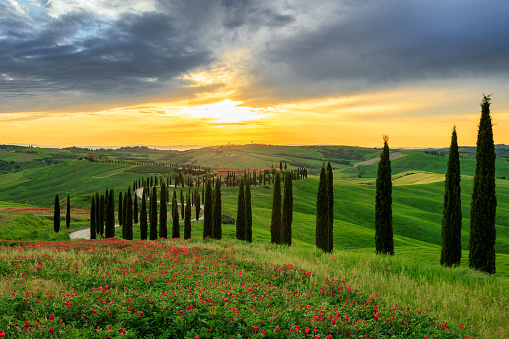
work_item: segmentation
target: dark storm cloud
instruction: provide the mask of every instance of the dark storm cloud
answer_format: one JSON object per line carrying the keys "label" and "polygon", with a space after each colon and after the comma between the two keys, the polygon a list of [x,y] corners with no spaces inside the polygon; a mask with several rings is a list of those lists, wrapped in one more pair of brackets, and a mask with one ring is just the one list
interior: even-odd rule
{"label": "dark storm cloud", "polygon": [[317,23],[313,29],[297,31],[292,37],[272,40],[262,55],[273,64],[286,64],[291,72],[308,80],[336,80],[387,83],[411,80],[437,79],[476,76],[507,76],[509,72],[509,4],[506,0],[470,1],[421,1],[392,0],[388,1],[336,2],[336,8],[331,7],[330,14],[317,19]]}
{"label": "dark storm cloud", "polygon": [[149,91],[165,82],[198,66],[205,65],[210,62],[210,51],[205,47],[196,46],[192,31],[180,29],[176,18],[168,14],[151,12],[135,14],[123,13],[114,21],[104,19],[93,13],[83,11],[62,15],[56,19],[45,17],[46,21],[23,22],[21,17],[3,6],[0,10],[3,15],[0,28],[0,34],[9,38],[0,40],[0,74],[4,74],[9,80],[0,81],[0,90],[3,94],[10,92],[25,92],[29,94],[35,90],[44,91],[83,91],[91,93],[112,94]]}
{"label": "dark storm cloud", "polygon": [[295,21],[294,16],[286,14],[281,14],[271,8],[259,5],[263,2],[248,0],[222,0],[222,5],[226,12],[223,22],[224,26],[231,29],[240,27],[246,25],[257,28],[265,26],[266,27],[283,27]]}

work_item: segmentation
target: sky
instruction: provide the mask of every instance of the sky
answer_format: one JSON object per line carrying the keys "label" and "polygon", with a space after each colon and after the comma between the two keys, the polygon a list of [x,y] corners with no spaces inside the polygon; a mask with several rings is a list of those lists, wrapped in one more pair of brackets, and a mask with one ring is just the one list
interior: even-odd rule
{"label": "sky", "polygon": [[205,145],[261,143],[270,144],[328,144],[373,147],[383,145],[382,135],[388,135],[390,147],[448,147],[452,129],[456,125],[459,145],[475,146],[482,94],[490,95],[495,144],[509,143],[509,0],[455,0],[433,1],[399,0],[140,0],[0,0],[0,144],[18,143],[59,146],[186,145]]}

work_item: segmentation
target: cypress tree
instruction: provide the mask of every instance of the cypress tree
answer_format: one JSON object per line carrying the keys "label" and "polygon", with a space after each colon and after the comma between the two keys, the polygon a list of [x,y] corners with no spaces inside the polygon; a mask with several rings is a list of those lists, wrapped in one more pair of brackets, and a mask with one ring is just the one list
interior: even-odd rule
{"label": "cypress tree", "polygon": [[445,181],[445,187],[442,222],[441,235],[441,253],[440,264],[447,267],[459,265],[461,260],[461,232],[462,216],[461,205],[460,168],[459,153],[457,139],[456,127],[454,125],[451,141]]}
{"label": "cypress tree", "polygon": [[211,238],[212,236],[212,225],[213,222],[212,217],[212,192],[210,179],[207,180],[207,181],[205,193],[204,204],[204,218],[203,239],[204,239],[208,237]]}
{"label": "cypress tree", "polygon": [[333,231],[334,211],[334,207],[333,184],[333,174],[331,165],[329,159],[326,174],[327,178],[327,182],[328,204],[328,220],[329,222],[327,235],[328,243],[327,252],[333,252]]}
{"label": "cypress tree", "polygon": [[95,204],[95,198],[96,197],[92,196],[92,199],[90,211],[90,223],[91,221],[90,228],[90,239],[96,239],[96,218],[95,213],[96,209]]}
{"label": "cypress tree", "polygon": [[156,240],[157,238],[157,197],[156,188],[157,187],[153,186],[151,197],[149,202],[150,204],[150,213],[149,217],[150,227],[149,234],[150,240]]}
{"label": "cypress tree", "polygon": [[122,192],[119,192],[118,203],[118,217],[119,225],[122,226],[123,226],[123,216],[124,218],[123,208],[124,202],[123,204]]}
{"label": "cypress tree", "polygon": [[167,195],[166,186],[164,182],[161,182],[160,199],[160,204],[159,225],[159,238],[167,238]]}
{"label": "cypress tree", "polygon": [[273,201],[272,205],[271,228],[271,243],[280,244],[281,242],[282,225],[281,208],[281,181],[280,172],[277,172],[274,180]]}
{"label": "cypress tree", "polygon": [[133,212],[134,224],[137,224],[139,221],[138,215],[139,211],[138,212],[137,195],[135,190],[134,199],[134,210]]}
{"label": "cypress tree", "polygon": [[383,136],[384,142],[384,146],[380,158],[377,175],[376,186],[375,219],[375,237],[376,253],[394,255],[392,218],[392,192],[391,169],[390,154],[388,144],[388,135]]}
{"label": "cypress tree", "polygon": [[481,116],[478,130],[476,156],[476,164],[472,196],[470,216],[469,259],[469,267],[475,269],[492,274],[496,273],[495,260],[495,248],[496,234],[495,221],[497,201],[495,191],[495,162],[496,156],[495,152],[491,119],[490,114],[490,96],[483,95],[483,99],[481,105]]}
{"label": "cypress tree", "polygon": [[283,200],[282,217],[283,235],[282,242],[290,246],[292,238],[292,231],[291,227],[293,219],[293,200],[292,177],[292,173],[288,172],[285,175]]}
{"label": "cypress tree", "polygon": [[100,206],[100,197],[98,192],[96,192],[95,199],[95,213],[96,223],[95,221],[96,229],[96,237],[99,233],[102,237],[102,232],[100,226],[100,215],[101,211]]}
{"label": "cypress tree", "polygon": [[122,230],[122,237],[123,239],[127,239],[127,208],[128,210],[127,203],[127,192],[123,200],[122,217],[123,221]]}
{"label": "cypress tree", "polygon": [[103,237],[105,234],[105,218],[106,204],[105,197],[102,193],[100,199],[100,232]]}
{"label": "cypress tree", "polygon": [[178,208],[176,191],[174,190],[172,202],[172,219],[173,217],[172,226],[172,238],[180,238],[179,212]]}
{"label": "cypress tree", "polygon": [[180,193],[180,200],[181,208],[181,212],[180,216],[181,214],[182,219],[184,219],[185,208],[184,199],[183,191],[181,188]]}
{"label": "cypress tree", "polygon": [[188,194],[187,198],[186,209],[184,221],[184,239],[190,239],[191,237],[191,204],[190,197]]}
{"label": "cypress tree", "polygon": [[106,208],[105,232],[105,237],[107,238],[111,238],[115,237],[115,213],[114,194],[114,190],[110,189],[108,196]]}
{"label": "cypress tree", "polygon": [[66,226],[69,230],[70,226],[71,217],[70,210],[71,210],[70,203],[70,198],[69,193],[67,197],[66,214]]}
{"label": "cypress tree", "polygon": [[200,204],[201,204],[200,199],[200,194],[198,190],[196,190],[195,195],[195,199],[196,215],[196,219],[198,222],[199,218],[200,212],[201,207]]}
{"label": "cypress tree", "polygon": [[250,184],[246,185],[245,194],[245,233],[244,240],[250,243],[252,242],[252,214],[251,197],[251,193]]}
{"label": "cypress tree", "polygon": [[132,204],[132,200],[130,188],[129,186],[127,193],[127,194],[124,198],[124,199],[126,203],[126,210],[124,222],[126,227],[126,239],[129,240],[133,240],[133,221]]}
{"label": "cypress tree", "polygon": [[328,233],[329,221],[328,204],[327,177],[324,163],[322,165],[320,175],[317,199],[316,231],[315,239],[316,243],[316,246],[326,252],[328,247]]}
{"label": "cypress tree", "polygon": [[241,177],[239,185],[238,198],[237,210],[236,227],[236,236],[238,240],[245,240],[246,231],[245,226],[245,212],[244,179],[242,178]]}
{"label": "cypress tree", "polygon": [[215,187],[214,193],[215,197],[214,198],[213,221],[213,227],[212,238],[219,240],[222,238],[222,207],[221,186],[221,182],[219,177],[217,180]]}
{"label": "cypress tree", "polygon": [[140,215],[140,236],[141,240],[147,240],[148,226],[147,217],[146,196],[145,194],[142,194],[142,201]]}
{"label": "cypress tree", "polygon": [[54,230],[57,234],[59,232],[60,228],[60,206],[58,194],[56,194],[54,204]]}

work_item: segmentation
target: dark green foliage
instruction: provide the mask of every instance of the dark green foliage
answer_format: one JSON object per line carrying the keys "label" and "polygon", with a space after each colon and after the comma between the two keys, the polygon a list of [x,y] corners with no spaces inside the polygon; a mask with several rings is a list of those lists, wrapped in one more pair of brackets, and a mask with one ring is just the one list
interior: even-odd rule
{"label": "dark green foliage", "polygon": [[381,153],[377,174],[376,187],[375,216],[375,237],[376,253],[394,255],[392,219],[392,192],[391,169],[390,154],[388,144],[388,136],[384,136],[384,147]]}
{"label": "dark green foliage", "polygon": [[66,226],[69,230],[70,226],[71,217],[70,210],[71,210],[70,203],[70,198],[69,193],[67,197],[66,214]]}
{"label": "dark green foliage", "polygon": [[325,167],[323,163],[322,165],[320,175],[317,199],[316,231],[316,246],[324,251],[327,251],[328,245],[328,233],[329,221],[328,204],[327,177]]}
{"label": "dark green foliage", "polygon": [[156,240],[157,238],[157,194],[155,185],[152,189],[152,192],[149,203],[150,203],[149,214],[149,239],[152,240]]}
{"label": "dark green foliage", "polygon": [[114,195],[114,191],[112,187],[109,192],[107,198],[106,212],[105,227],[105,237],[107,238],[111,238],[115,237],[115,210]]}
{"label": "dark green foliage", "polygon": [[447,267],[459,265],[461,260],[461,235],[462,213],[461,209],[460,164],[456,128],[453,128],[446,175],[442,222],[441,235],[441,253],[440,264]]}
{"label": "dark green foliage", "polygon": [[211,238],[212,236],[212,222],[213,224],[212,215],[212,191],[210,179],[207,181],[205,193],[204,204],[204,218],[203,239],[204,239],[208,237]]}
{"label": "dark green foliage", "polygon": [[221,181],[218,177],[215,186],[214,195],[215,195],[214,199],[213,220],[213,225],[212,238],[219,240],[222,238],[222,210],[221,185]]}
{"label": "dark green foliage", "polygon": [[239,184],[238,201],[237,207],[236,230],[236,235],[237,239],[241,240],[245,240],[246,231],[245,226],[245,206],[244,185],[244,181],[242,177]]}
{"label": "dark green foliage", "polygon": [[250,183],[248,182],[245,189],[245,233],[244,240],[250,243],[252,242],[252,213],[251,192]]}
{"label": "dark green foliage", "polygon": [[130,188],[129,186],[126,196],[124,197],[125,205],[125,215],[124,224],[126,232],[125,233],[125,239],[129,240],[133,240],[133,221],[132,204],[132,200]]}
{"label": "dark green foliage", "polygon": [[126,222],[127,216],[127,193],[125,197],[123,200],[122,216],[123,220],[122,231],[122,237],[123,239],[127,239],[127,220]]}
{"label": "dark green foliage", "polygon": [[122,196],[122,192],[119,192],[118,203],[118,217],[119,225],[122,226],[123,226],[123,220],[124,216],[123,205],[124,205]]}
{"label": "dark green foliage", "polygon": [[497,201],[495,191],[495,162],[496,156],[494,146],[493,134],[490,113],[490,96],[484,95],[481,105],[481,117],[478,129],[476,156],[476,164],[472,196],[470,216],[469,259],[469,267],[483,271],[492,274],[496,273],[495,260],[495,246],[496,234],[495,221]]}
{"label": "dark green foliage", "polygon": [[56,194],[54,204],[54,230],[57,234],[59,232],[60,228],[60,206],[58,194]]}
{"label": "dark green foliage", "polygon": [[200,194],[198,190],[196,190],[195,195],[195,202],[196,214],[196,218],[197,222],[199,220],[200,210],[201,209],[200,204]]}
{"label": "dark green foliage", "polygon": [[172,219],[173,217],[172,224],[172,238],[180,238],[179,214],[178,207],[176,191],[174,190],[173,194],[172,205]]}
{"label": "dark green foliage", "polygon": [[140,215],[140,236],[141,240],[147,240],[148,226],[147,217],[146,196],[145,194],[142,194],[142,201]]}
{"label": "dark green foliage", "polygon": [[101,208],[100,203],[101,205],[101,200],[98,192],[96,192],[95,199],[95,206],[96,212],[95,210],[96,226],[96,235],[99,234],[102,236],[103,234],[103,232],[101,228]]}
{"label": "dark green foliage", "polygon": [[105,229],[105,218],[106,204],[105,197],[106,196],[102,195],[100,197],[100,202],[99,207],[100,205],[99,214],[100,222],[99,227],[100,229],[100,233],[102,236],[106,233],[104,233]]}
{"label": "dark green foliage", "polygon": [[180,198],[181,208],[181,212],[180,216],[181,214],[182,219],[184,219],[185,209],[184,196],[182,188],[180,191]]}
{"label": "dark green foliage", "polygon": [[186,209],[184,221],[184,239],[190,239],[191,237],[191,206],[192,208],[191,204],[190,197],[188,194],[187,198]]}
{"label": "dark green foliage", "polygon": [[160,195],[160,200],[159,205],[160,203],[159,224],[159,238],[167,238],[167,204],[168,206],[167,197],[168,196],[167,191],[166,185],[163,181],[161,184]]}
{"label": "dark green foliage", "polygon": [[133,218],[134,224],[137,224],[139,222],[138,217],[139,212],[138,209],[137,199],[136,188],[134,191],[134,198],[133,196],[134,201],[133,214]]}
{"label": "dark green foliage", "polygon": [[96,210],[95,203],[95,198],[96,197],[92,196],[92,199],[90,211],[90,239],[96,239],[96,218],[95,214]]}
{"label": "dark green foliage", "polygon": [[283,230],[282,239],[282,243],[286,244],[290,246],[292,239],[292,227],[291,229],[293,218],[293,200],[292,177],[292,173],[286,172],[285,176],[284,187],[283,199],[282,214],[282,226]]}
{"label": "dark green foliage", "polygon": [[273,201],[272,205],[271,226],[271,243],[277,244],[281,244],[282,232],[282,223],[281,208],[282,204],[281,199],[281,179],[280,172],[277,172],[274,180]]}
{"label": "dark green foliage", "polygon": [[333,252],[333,232],[334,210],[334,206],[333,183],[333,174],[331,165],[329,159],[326,172],[327,182],[328,204],[328,222],[329,222],[327,235],[328,243],[327,247],[326,252]]}

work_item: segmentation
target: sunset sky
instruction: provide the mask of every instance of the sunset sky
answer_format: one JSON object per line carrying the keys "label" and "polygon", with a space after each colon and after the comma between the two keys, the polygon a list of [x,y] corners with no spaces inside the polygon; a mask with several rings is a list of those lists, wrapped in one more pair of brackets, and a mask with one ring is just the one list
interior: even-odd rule
{"label": "sunset sky", "polygon": [[374,147],[383,144],[382,135],[389,134],[391,147],[443,147],[449,145],[452,128],[457,125],[459,145],[475,145],[482,93],[493,95],[491,108],[496,143],[509,144],[509,0],[463,0],[425,1],[403,0],[144,0],[0,0],[0,144],[17,143],[60,146],[183,145],[212,145],[229,143],[312,144],[336,144]]}

